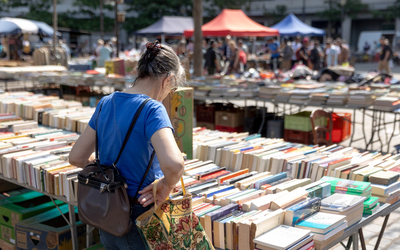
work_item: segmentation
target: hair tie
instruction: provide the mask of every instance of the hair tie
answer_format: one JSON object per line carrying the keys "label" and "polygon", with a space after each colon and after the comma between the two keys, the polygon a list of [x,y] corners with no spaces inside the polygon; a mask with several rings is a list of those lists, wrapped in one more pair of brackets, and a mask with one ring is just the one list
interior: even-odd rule
{"label": "hair tie", "polygon": [[149,55],[149,59],[154,59],[161,50],[162,48],[161,44],[156,40],[154,43],[148,42],[146,45],[146,52],[147,50],[150,54]]}

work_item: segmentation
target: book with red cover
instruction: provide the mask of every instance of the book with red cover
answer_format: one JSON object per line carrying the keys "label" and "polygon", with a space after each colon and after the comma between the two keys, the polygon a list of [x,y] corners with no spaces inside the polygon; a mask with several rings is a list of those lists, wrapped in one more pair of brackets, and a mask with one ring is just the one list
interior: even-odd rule
{"label": "book with red cover", "polygon": [[329,163],[325,171],[324,176],[326,176],[329,171],[330,167],[335,164],[345,161],[349,160],[350,159],[352,158],[350,157],[345,157],[347,158],[343,158]]}
{"label": "book with red cover", "polygon": [[209,180],[213,179],[226,175],[230,173],[230,171],[223,170],[210,174],[205,175],[200,178],[201,181]]}

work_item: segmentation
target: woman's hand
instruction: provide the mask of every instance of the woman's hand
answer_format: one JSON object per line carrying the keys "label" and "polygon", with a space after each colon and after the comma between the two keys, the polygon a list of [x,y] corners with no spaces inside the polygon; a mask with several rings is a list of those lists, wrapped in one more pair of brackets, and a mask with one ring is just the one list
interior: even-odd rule
{"label": "woman's hand", "polygon": [[[157,205],[159,205],[166,200],[169,195],[173,189],[175,187],[169,187],[166,182],[164,178],[161,178],[158,183],[157,187],[156,196]],[[153,203],[154,202],[153,191],[153,183],[151,184],[140,191],[138,193],[142,195],[138,198],[138,200],[143,207],[145,207]]]}

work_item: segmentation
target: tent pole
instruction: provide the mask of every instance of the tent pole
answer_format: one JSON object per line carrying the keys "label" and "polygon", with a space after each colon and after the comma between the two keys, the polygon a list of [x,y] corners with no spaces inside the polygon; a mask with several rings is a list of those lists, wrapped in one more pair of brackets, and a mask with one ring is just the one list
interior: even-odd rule
{"label": "tent pole", "polygon": [[252,53],[252,54],[256,54],[256,41],[257,37],[255,35],[253,38]]}
{"label": "tent pole", "polygon": [[161,36],[161,43],[164,44],[165,44],[165,36],[163,33]]}
{"label": "tent pole", "polygon": [[57,40],[57,32],[58,28],[57,11],[57,0],[53,0],[53,44],[54,58],[56,55],[56,49],[58,41]]}

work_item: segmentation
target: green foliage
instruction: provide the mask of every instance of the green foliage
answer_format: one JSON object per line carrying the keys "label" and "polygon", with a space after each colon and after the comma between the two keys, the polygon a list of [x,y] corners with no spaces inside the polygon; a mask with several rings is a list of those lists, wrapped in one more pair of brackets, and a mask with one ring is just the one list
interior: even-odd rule
{"label": "green foliage", "polygon": [[[204,11],[209,14],[208,15],[207,20],[210,20],[217,16],[223,9],[241,9],[242,6],[244,1],[240,0],[205,0],[206,5],[204,7]],[[249,2],[251,1],[246,1]]]}
{"label": "green foliage", "polygon": [[281,21],[287,14],[287,7],[284,5],[277,5],[275,9],[276,10],[271,11],[267,11],[265,5],[264,8],[264,14],[266,18],[272,18],[273,20],[273,22],[268,25],[273,25]]}
{"label": "green foliage", "polygon": [[389,21],[394,19],[400,16],[400,0],[396,0],[396,2],[392,5],[388,7],[387,8],[386,10],[374,11],[372,11],[374,18],[382,18]]}
{"label": "green foliage", "polygon": [[150,25],[157,21],[159,19],[164,16],[192,16],[192,0],[167,0],[169,1],[161,0],[135,0],[125,4],[129,4],[129,8],[126,12],[133,11],[138,15],[134,17],[127,18],[123,26],[129,34],[130,33]]}
{"label": "green foliage", "polygon": [[368,4],[364,4],[359,0],[347,0],[347,1],[344,7],[340,6],[340,0],[329,0],[328,2],[329,8],[321,12],[317,13],[321,18],[325,18],[329,20],[330,21],[340,21],[341,19],[342,7],[345,14],[349,16],[350,18],[354,18],[359,14],[368,10]]}
{"label": "green foliage", "polygon": [[53,2],[52,0],[0,0],[2,4],[0,9],[4,11],[9,10],[15,8],[23,7],[27,7],[30,11],[24,15],[19,17],[45,22],[51,25],[52,21],[52,14],[48,11],[51,7]]}

